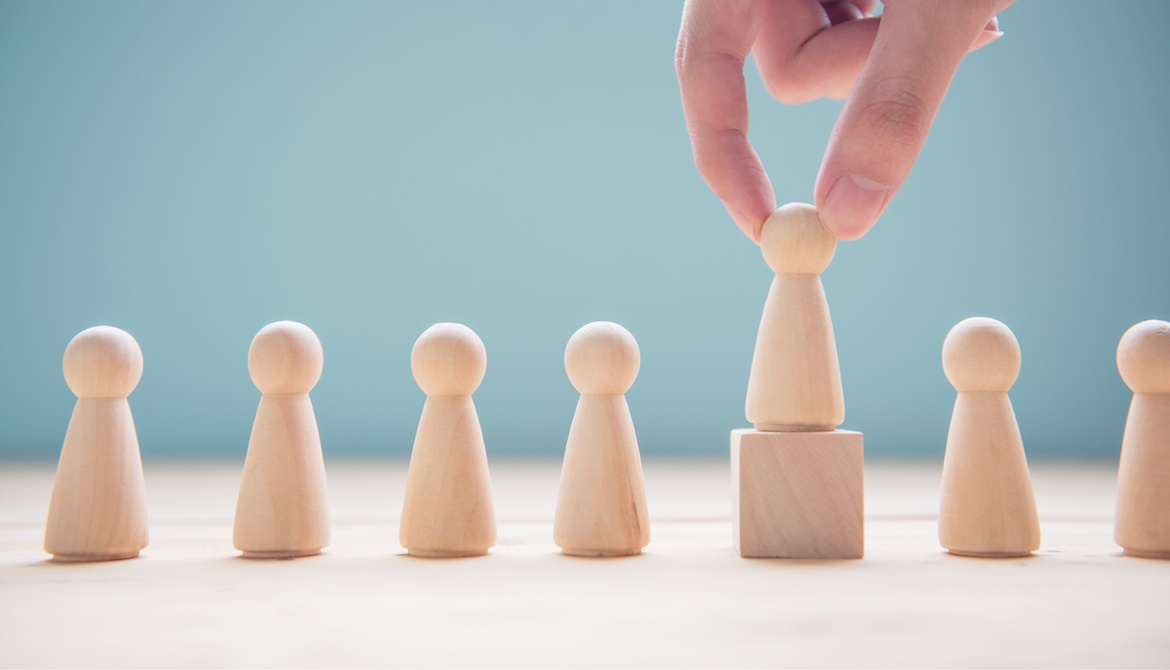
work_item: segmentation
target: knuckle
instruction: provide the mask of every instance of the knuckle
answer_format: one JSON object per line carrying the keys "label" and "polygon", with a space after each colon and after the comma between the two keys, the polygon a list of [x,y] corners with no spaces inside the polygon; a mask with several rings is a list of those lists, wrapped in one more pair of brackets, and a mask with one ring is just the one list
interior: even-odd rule
{"label": "knuckle", "polygon": [[930,107],[924,99],[902,86],[884,87],[889,92],[863,104],[859,110],[859,117],[866,129],[877,140],[897,147],[916,151],[929,130],[933,115]]}
{"label": "knuckle", "polygon": [[746,142],[746,135],[740,131],[733,129],[726,129],[713,136],[693,143],[695,165],[702,177],[710,184],[719,183],[724,176],[728,163],[728,157],[727,146]]}
{"label": "knuckle", "polygon": [[696,149],[694,153],[694,163],[700,175],[709,183],[717,178],[718,174],[718,162],[709,150]]}

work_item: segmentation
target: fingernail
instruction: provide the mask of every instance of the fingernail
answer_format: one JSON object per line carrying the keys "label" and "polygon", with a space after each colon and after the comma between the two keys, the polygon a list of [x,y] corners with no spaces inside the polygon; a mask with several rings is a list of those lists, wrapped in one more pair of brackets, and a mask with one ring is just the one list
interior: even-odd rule
{"label": "fingernail", "polygon": [[976,39],[970,50],[973,51],[980,49],[997,40],[1005,34],[1001,31],[983,30]]}
{"label": "fingernail", "polygon": [[879,182],[856,175],[847,173],[839,177],[830,190],[820,213],[822,221],[828,230],[838,238],[847,239],[856,239],[865,234],[874,223],[879,215],[885,202],[889,189]]}

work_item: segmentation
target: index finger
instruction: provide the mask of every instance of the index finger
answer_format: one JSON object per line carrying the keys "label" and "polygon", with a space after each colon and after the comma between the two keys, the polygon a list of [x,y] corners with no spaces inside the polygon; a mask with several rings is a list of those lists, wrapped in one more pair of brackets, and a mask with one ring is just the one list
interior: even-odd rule
{"label": "index finger", "polygon": [[761,11],[759,3],[749,0],[686,0],[675,59],[684,111],[697,167],[702,177],[722,201],[737,224],[754,241],[758,241],[762,224],[775,208],[775,197],[763,165],[747,139],[748,111],[743,68],[759,28]]}

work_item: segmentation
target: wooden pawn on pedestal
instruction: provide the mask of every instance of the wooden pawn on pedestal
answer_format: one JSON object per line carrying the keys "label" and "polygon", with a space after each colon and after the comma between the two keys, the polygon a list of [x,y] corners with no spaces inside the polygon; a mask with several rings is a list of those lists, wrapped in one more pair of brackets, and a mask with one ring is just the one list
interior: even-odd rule
{"label": "wooden pawn on pedestal", "polygon": [[78,398],[66,434],[52,492],[43,546],[56,562],[78,562],[136,558],[148,542],[144,478],[137,436],[127,397],[137,385],[143,372],[143,353],[132,336],[121,329],[101,325],[78,333],[67,346],[62,367],[68,386]]}
{"label": "wooden pawn on pedestal", "polygon": [[322,375],[323,353],[320,341],[312,330],[303,324],[291,321],[279,321],[263,327],[253,339],[248,356],[250,377],[262,394],[249,442],[235,515],[233,545],[248,558],[287,558],[319,554],[330,542],[330,519],[324,464],[318,428],[309,393]]}
{"label": "wooden pawn on pedestal", "polygon": [[1170,322],[1149,320],[1134,325],[1122,336],[1117,353],[1118,369],[1125,383],[1134,393],[1125,428],[1120,459],[1115,526],[1115,541],[1123,548],[1126,555],[1148,558],[1170,559]]}
{"label": "wooden pawn on pedestal", "polygon": [[1030,477],[1020,431],[1007,393],[1019,374],[1021,358],[1018,342],[1009,328],[995,319],[975,317],[963,320],[948,333],[943,346],[942,359],[945,375],[958,392],[947,439],[940,501],[939,536],[941,545],[953,554],[981,557],[1025,557],[1040,546],[1040,530]]}
{"label": "wooden pawn on pedestal", "polygon": [[843,392],[831,319],[821,277],[835,254],[836,238],[825,229],[814,206],[795,202],[777,209],[764,223],[760,244],[765,263],[775,272],[761,318],[749,378],[745,414],[754,427],[731,432],[733,548],[744,558],[803,558],[856,559],[864,555],[863,489],[864,485],[863,435],[859,432],[835,428],[844,420]]}
{"label": "wooden pawn on pedestal", "polygon": [[399,534],[401,544],[412,557],[445,558],[484,555],[496,542],[496,526],[485,446],[478,417],[471,395],[479,386],[486,371],[486,350],[480,338],[468,327],[454,323],[439,323],[428,328],[415,342],[411,356],[411,369],[417,383],[427,396],[420,419],[412,451]]}
{"label": "wooden pawn on pedestal", "polygon": [[634,426],[625,395],[637,376],[641,356],[636,340],[625,328],[613,322],[593,322],[582,327],[569,339],[565,355],[565,368],[571,382],[581,395],[570,428],[562,470],[554,523],[554,542],[568,555],[591,557],[638,555],[649,542],[650,536],[641,462]]}

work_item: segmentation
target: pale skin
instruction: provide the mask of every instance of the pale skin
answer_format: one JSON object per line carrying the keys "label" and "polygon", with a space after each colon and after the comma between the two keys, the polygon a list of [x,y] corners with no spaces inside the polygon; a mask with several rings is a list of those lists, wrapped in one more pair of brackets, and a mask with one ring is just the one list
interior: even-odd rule
{"label": "pale skin", "polygon": [[963,58],[1002,36],[995,16],[1015,0],[888,0],[881,17],[871,17],[878,0],[686,0],[675,60],[696,167],[742,231],[758,243],[763,222],[777,208],[771,182],[748,138],[748,110],[743,69],[748,53],[753,54],[767,90],[781,103],[797,104],[825,97],[847,99],[831,135],[815,185],[814,200],[825,226],[840,239],[861,238],[873,225],[905,181],[922,148],[941,102]]}

